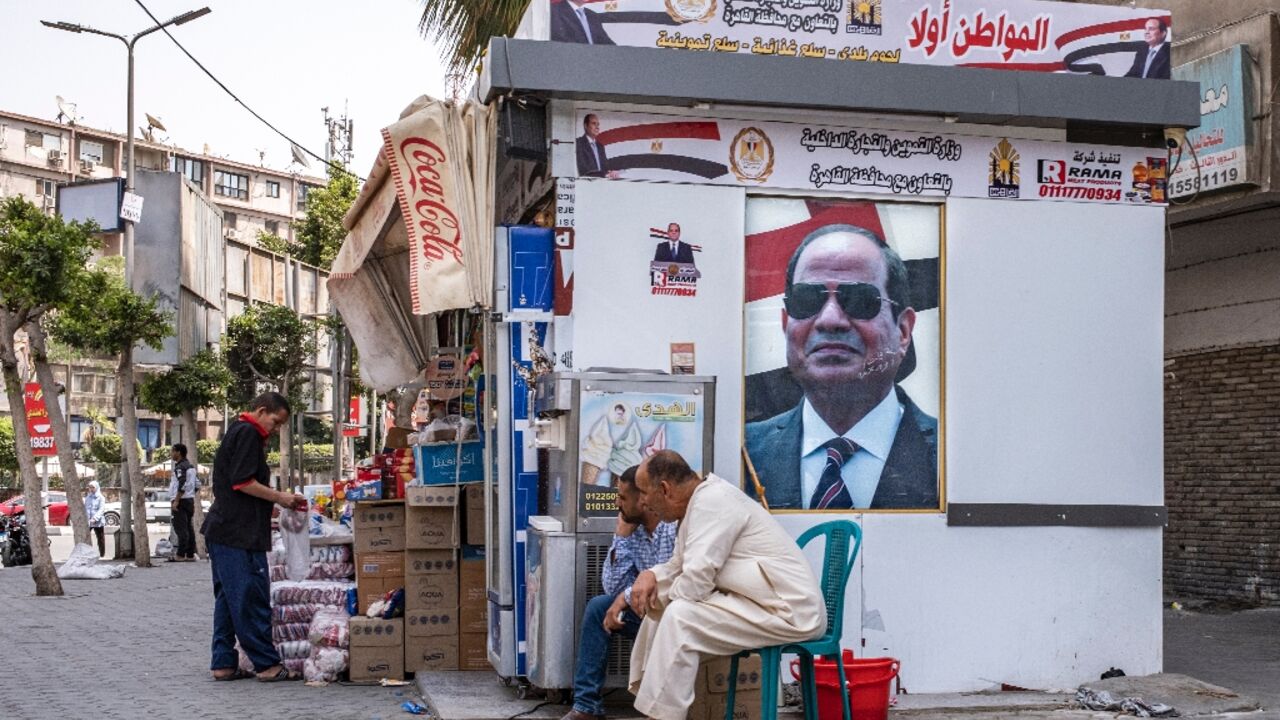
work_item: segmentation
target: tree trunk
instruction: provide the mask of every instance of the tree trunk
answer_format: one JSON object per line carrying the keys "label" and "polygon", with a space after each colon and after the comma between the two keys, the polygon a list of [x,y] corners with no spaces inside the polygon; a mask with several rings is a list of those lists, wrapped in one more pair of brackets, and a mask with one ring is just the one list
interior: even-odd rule
{"label": "tree trunk", "polygon": [[52,561],[44,518],[41,481],[36,470],[35,461],[30,444],[30,436],[25,419],[23,383],[18,371],[18,364],[13,342],[17,328],[9,317],[0,322],[0,358],[5,388],[14,422],[15,449],[22,479],[28,533],[32,556],[32,574],[38,596],[62,596],[63,590]]}
{"label": "tree trunk", "polygon": [[[197,469],[197,479],[199,475],[198,429],[194,410],[189,409],[182,412],[181,419],[184,428],[182,432],[184,442],[188,448],[188,458]],[[202,559],[207,559],[207,550],[204,537],[200,530],[203,524],[202,494],[203,496],[205,489],[202,484],[198,489],[194,505],[194,515],[193,522],[198,556]],[[212,463],[212,457],[208,461]]]}
{"label": "tree trunk", "polygon": [[52,427],[68,505],[75,544],[90,544],[89,521],[83,500],[83,484],[78,476],[66,418],[57,400],[59,395],[55,378],[48,360],[46,334],[39,321],[26,324],[31,347],[32,364],[44,394]]}
{"label": "tree trunk", "polygon": [[145,500],[145,487],[141,475],[137,439],[136,389],[133,376],[132,347],[121,354],[117,370],[117,381],[121,402],[121,413],[124,423],[119,430],[125,462],[123,471],[129,475],[132,496],[134,543],[134,562],[139,567],[151,567]]}

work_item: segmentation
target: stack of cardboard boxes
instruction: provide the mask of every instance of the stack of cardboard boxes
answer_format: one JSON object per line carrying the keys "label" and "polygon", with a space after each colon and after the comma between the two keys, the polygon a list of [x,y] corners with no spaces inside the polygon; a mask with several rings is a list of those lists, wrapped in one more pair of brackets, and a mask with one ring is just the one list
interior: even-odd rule
{"label": "stack of cardboard boxes", "polygon": [[[389,622],[397,624],[395,634],[384,624],[381,632],[355,632],[378,621],[353,620],[352,657],[369,657],[379,662],[389,647],[388,635],[396,638],[402,661],[397,673],[427,670],[490,669],[487,657],[487,603],[484,548],[484,499],[480,485],[406,486],[404,500],[361,502],[354,511],[358,604],[360,614],[391,590],[404,588],[404,618]],[[358,668],[353,659],[353,680]],[[379,648],[357,652],[355,648]]]}

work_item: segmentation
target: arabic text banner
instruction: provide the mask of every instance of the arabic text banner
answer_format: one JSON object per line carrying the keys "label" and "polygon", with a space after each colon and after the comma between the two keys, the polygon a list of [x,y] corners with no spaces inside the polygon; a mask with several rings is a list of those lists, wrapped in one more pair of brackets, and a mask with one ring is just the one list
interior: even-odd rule
{"label": "arabic text banner", "polygon": [[821,124],[697,118],[583,110],[577,114],[576,167],[555,169],[558,176],[602,177],[809,190],[831,190],[903,196],[993,198],[1015,200],[1063,200],[1099,203],[1157,204],[1166,202],[1166,150],[1084,145],[1027,140],[849,128]]}
{"label": "arabic text banner", "polygon": [[962,66],[1168,79],[1170,75],[1171,18],[1168,11],[1034,0],[983,2],[976,0],[923,0],[913,3],[891,0],[547,0],[536,12],[549,12],[550,40],[583,44],[640,46],[693,51],[819,58],[844,61]]}

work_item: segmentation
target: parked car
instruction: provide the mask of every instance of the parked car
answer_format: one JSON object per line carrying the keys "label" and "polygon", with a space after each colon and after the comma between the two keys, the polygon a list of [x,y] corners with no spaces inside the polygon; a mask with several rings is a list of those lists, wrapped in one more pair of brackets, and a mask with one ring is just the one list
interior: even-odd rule
{"label": "parked car", "polygon": [[[147,518],[147,523],[170,523],[172,519],[171,499],[167,489],[159,489],[149,488],[144,490]],[[104,518],[106,526],[116,526],[120,525],[121,507],[121,502],[112,502],[104,504]],[[210,501],[202,501],[202,509],[207,512],[210,506]]]}
{"label": "parked car", "polygon": [[[45,497],[45,502],[49,510],[49,524],[54,525],[69,525],[69,512],[66,494],[61,492],[49,492]],[[25,499],[20,494],[0,504],[0,513],[10,517],[17,512],[25,510]]]}

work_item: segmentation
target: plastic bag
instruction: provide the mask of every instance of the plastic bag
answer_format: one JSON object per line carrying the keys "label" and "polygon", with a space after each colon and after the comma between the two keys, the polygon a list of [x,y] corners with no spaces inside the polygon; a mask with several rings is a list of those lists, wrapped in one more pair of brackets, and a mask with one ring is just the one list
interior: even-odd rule
{"label": "plastic bag", "polygon": [[310,520],[310,536],[320,537],[352,536],[352,531],[349,525],[344,525],[338,521],[333,520],[317,513],[312,513]]}
{"label": "plastic bag", "polygon": [[56,574],[61,579],[110,579],[122,577],[127,569],[126,565],[115,565],[101,564],[96,549],[87,544],[80,543],[75,545],[67,561],[59,567]]}
{"label": "plastic bag", "polygon": [[312,652],[303,664],[303,678],[307,683],[320,682],[335,682],[347,670],[349,662],[348,650],[334,647],[320,646],[312,648]]}
{"label": "plastic bag", "polygon": [[307,637],[312,646],[326,646],[344,648],[349,646],[349,617],[343,608],[335,606],[327,606],[317,610],[310,624]]}
{"label": "plastic bag", "polygon": [[298,511],[284,508],[280,515],[280,528],[286,555],[286,573],[290,580],[301,581],[307,579],[310,563],[310,543],[308,534],[309,510]]}

